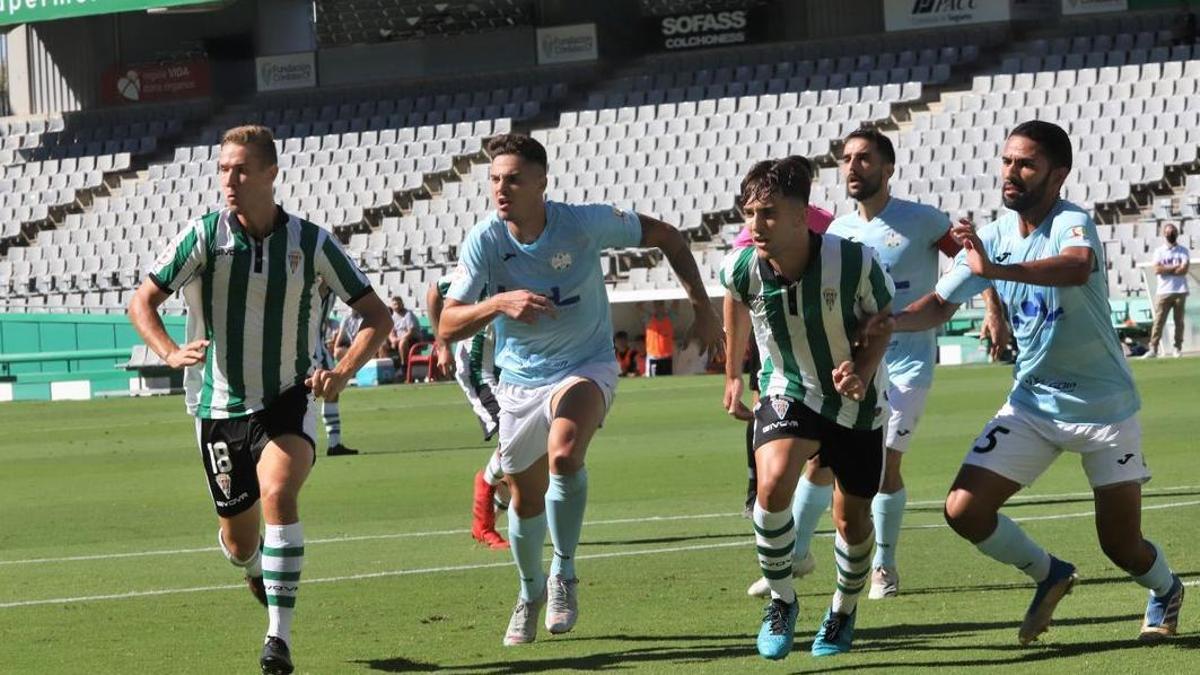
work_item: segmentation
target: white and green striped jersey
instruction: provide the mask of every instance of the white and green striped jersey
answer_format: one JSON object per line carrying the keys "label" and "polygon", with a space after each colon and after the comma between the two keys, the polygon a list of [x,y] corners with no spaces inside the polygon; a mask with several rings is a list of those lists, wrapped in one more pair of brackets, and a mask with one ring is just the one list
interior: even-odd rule
{"label": "white and green striped jersey", "polygon": [[187,340],[209,339],[204,365],[186,369],[185,386],[188,413],[202,419],[238,418],[266,408],[282,391],[302,382],[313,368],[324,315],[318,289],[321,279],[348,305],[371,293],[371,285],[328,230],[279,210],[274,230],[260,242],[248,234],[229,209],[210,213],[191,223],[175,238],[149,271],[149,278],[167,294],[182,290],[188,309]]}
{"label": "white and green striped jersey", "polygon": [[733,250],[723,261],[720,278],[732,299],[749,306],[754,335],[762,361],[759,377],[761,394],[787,396],[803,402],[808,408],[844,427],[863,430],[879,428],[887,417],[886,398],[887,370],[880,367],[867,389],[867,395],[861,403],[842,396],[834,389],[832,372],[841,363],[852,359],[851,342],[863,318],[888,306],[895,291],[892,282],[869,247],[831,235],[810,234],[810,260],[802,278],[794,283],[780,277],[754,247]]}
{"label": "white and green striped jersey", "polygon": [[[490,371],[494,379],[498,378],[501,370],[495,366],[494,358],[495,352],[495,331],[493,323],[488,323],[486,327],[473,337],[469,359],[470,381],[474,387],[479,388],[484,382],[484,374]],[[437,294],[444,300],[453,281],[453,276],[444,274],[436,283]],[[488,296],[486,286],[479,298],[480,302]]]}

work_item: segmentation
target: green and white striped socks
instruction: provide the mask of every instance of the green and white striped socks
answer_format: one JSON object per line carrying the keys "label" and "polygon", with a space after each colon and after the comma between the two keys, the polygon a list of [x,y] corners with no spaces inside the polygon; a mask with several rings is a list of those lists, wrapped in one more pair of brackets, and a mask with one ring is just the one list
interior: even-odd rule
{"label": "green and white striped socks", "polygon": [[837,569],[837,589],[833,597],[832,606],[833,612],[849,615],[853,613],[857,605],[858,598],[868,581],[871,568],[871,554],[874,543],[874,533],[869,534],[862,542],[852,545],[847,543],[839,532],[835,538],[835,562]]}
{"label": "green and white striped socks", "polygon": [[287,525],[267,525],[262,556],[263,574],[268,603],[269,625],[267,635],[279,637],[291,645],[291,625],[300,578],[304,552],[304,540],[302,524],[298,522]]}
{"label": "green and white striped socks", "polygon": [[767,582],[773,598],[778,598],[789,604],[795,601],[795,596],[792,575],[792,564],[796,534],[791,509],[773,513],[766,511],[756,500],[753,511],[753,522],[759,562],[763,577]]}

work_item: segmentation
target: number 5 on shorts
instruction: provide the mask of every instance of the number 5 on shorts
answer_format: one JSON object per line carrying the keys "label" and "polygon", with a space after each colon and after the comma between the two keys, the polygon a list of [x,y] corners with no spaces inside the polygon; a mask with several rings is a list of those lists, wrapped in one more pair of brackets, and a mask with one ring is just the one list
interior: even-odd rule
{"label": "number 5 on shorts", "polygon": [[996,447],[998,440],[996,434],[1010,434],[1010,429],[1000,425],[996,425],[985,434],[987,440],[987,444],[983,446],[973,446],[973,451],[979,453],[987,453],[992,451]]}
{"label": "number 5 on shorts", "polygon": [[213,474],[224,473],[230,473],[232,470],[232,460],[229,454],[228,447],[226,443],[222,441],[217,441],[219,442],[206,444],[209,455],[210,464]]}

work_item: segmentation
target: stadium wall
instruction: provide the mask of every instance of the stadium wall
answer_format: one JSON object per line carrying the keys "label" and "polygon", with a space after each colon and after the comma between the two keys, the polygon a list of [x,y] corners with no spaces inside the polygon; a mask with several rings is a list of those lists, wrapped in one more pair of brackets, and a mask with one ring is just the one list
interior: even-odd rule
{"label": "stadium wall", "polygon": [[102,71],[116,59],[115,37],[112,17],[89,17],[78,19],[19,25],[8,33],[8,53],[9,95],[12,112],[17,115],[48,114],[96,106]]}
{"label": "stadium wall", "polygon": [[441,76],[530,68],[537,66],[535,29],[531,27],[518,27],[510,29],[475,34],[368,45],[355,45],[321,50],[318,54],[318,79],[322,86],[333,86],[366,83],[374,81]]}
{"label": "stadium wall", "polygon": [[[138,386],[136,374],[120,367],[129,360],[132,348],[142,342],[124,315],[0,313],[0,401],[78,399],[106,395],[127,395]],[[186,320],[182,317],[163,317],[164,325],[171,336],[180,343],[184,340]]]}

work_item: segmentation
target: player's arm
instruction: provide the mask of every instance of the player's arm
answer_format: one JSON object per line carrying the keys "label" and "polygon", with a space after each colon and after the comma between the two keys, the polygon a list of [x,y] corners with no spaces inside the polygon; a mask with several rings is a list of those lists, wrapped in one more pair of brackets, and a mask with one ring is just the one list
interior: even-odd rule
{"label": "player's arm", "polygon": [[725,387],[723,405],[726,411],[736,419],[751,420],[752,414],[742,401],[744,386],[742,375],[742,370],[751,330],[749,308],[727,292],[723,302],[723,309],[725,329]]}
{"label": "player's arm", "polygon": [[649,216],[638,214],[642,229],[641,246],[661,249],[691,302],[695,318],[689,336],[697,338],[706,354],[710,354],[720,349],[723,339],[720,323],[705,289],[700,273],[684,237],[676,228]]}
{"label": "player's arm", "polygon": [[985,304],[985,316],[980,331],[980,340],[991,340],[989,355],[993,361],[998,360],[1011,340],[1011,330],[1003,303],[1000,300],[998,294],[993,287],[989,287],[982,292]]}
{"label": "player's arm", "polygon": [[145,344],[169,366],[176,369],[195,365],[204,361],[208,340],[199,340],[180,346],[173,340],[164,327],[158,308],[169,298],[169,294],[161,288],[153,279],[147,278],[135,292],[130,301],[127,311],[131,323]]}
{"label": "player's arm", "polygon": [[966,260],[972,273],[982,278],[997,281],[1009,281],[1041,286],[1064,287],[1086,285],[1095,264],[1095,257],[1091,248],[1086,246],[1071,246],[1063,249],[1059,255],[1038,260],[1009,264],[997,264],[991,260],[981,240],[972,226],[959,223],[953,230],[955,238],[959,240],[967,252]]}
{"label": "player's arm", "polygon": [[390,312],[376,292],[370,291],[352,303],[351,307],[359,313],[362,319],[359,329],[346,353],[333,369],[329,371],[317,369],[305,382],[317,397],[333,396],[340,392],[359,369],[376,354],[386,341],[393,325]]}
{"label": "player's arm", "polygon": [[927,330],[940,326],[951,319],[959,307],[961,303],[953,303],[943,298],[935,292],[931,292],[915,301],[898,313],[894,314],[894,332],[918,332]]}
{"label": "player's arm", "polygon": [[450,356],[449,343],[439,335],[439,325],[444,303],[442,295],[439,291],[438,282],[434,282],[426,292],[426,304],[430,321],[430,326],[434,335],[434,345],[438,371],[443,375],[448,375],[451,369],[452,360]]}
{"label": "player's arm", "polygon": [[886,353],[894,327],[894,322],[886,319],[891,316],[891,305],[889,304],[879,310],[877,315],[885,319],[873,324],[870,333],[871,337],[853,352],[851,361],[844,362],[835,369],[833,374],[835,388],[838,392],[855,400],[862,400],[865,394],[866,388],[876,375]]}
{"label": "player's arm", "polygon": [[477,303],[463,303],[451,297],[445,299],[441,315],[438,336],[449,343],[470,337],[481,331],[494,319],[502,314],[512,319],[532,325],[543,315],[556,316],[556,311],[553,302],[546,297],[526,290],[517,290],[493,295]]}

